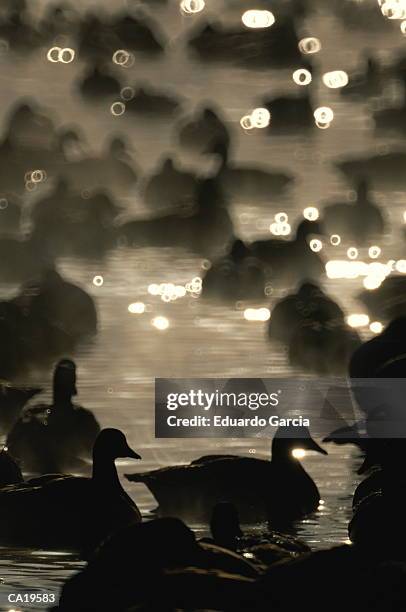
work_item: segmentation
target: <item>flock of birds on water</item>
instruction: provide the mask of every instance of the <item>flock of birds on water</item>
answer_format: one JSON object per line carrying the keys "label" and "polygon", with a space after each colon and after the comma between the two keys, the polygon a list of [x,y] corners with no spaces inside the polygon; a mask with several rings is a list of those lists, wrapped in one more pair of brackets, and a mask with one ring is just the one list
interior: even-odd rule
{"label": "flock of birds on water", "polygon": [[[263,301],[268,283],[292,291],[274,304],[267,329],[269,338],[286,345],[291,365],[319,374],[347,374],[350,380],[403,378],[406,371],[406,277],[392,273],[373,291],[365,290],[358,296],[374,321],[383,321],[382,331],[366,343],[348,324],[344,310],[322,289],[326,262],[308,244],[313,237],[337,233],[344,242],[366,248],[375,244],[388,230],[387,214],[374,202],[373,189],[404,190],[406,150],[336,162],[357,193],[354,202],[325,203],[319,219],[298,218],[293,239],[265,238],[248,243],[236,235],[229,204],[236,196],[261,201],[280,197],[292,187],[296,176],[280,168],[237,164],[232,160],[236,138],[220,111],[208,102],[190,116],[183,116],[183,100],[160,87],[136,84],[124,89],[111,59],[120,49],[126,63],[133,54],[152,59],[166,53],[166,39],[155,22],[141,12],[79,15],[70,5],[53,5],[38,24],[32,24],[26,0],[5,0],[0,3],[0,47],[8,54],[29,54],[69,39],[74,47],[51,47],[50,61],[73,61],[75,54],[89,64],[75,85],[85,101],[107,102],[116,114],[124,110],[140,121],[173,122],[179,148],[216,161],[216,173],[203,177],[181,168],[174,157],[166,156],[153,174],[141,177],[124,136],[114,135],[103,153],[83,155],[83,135],[78,127],[56,125],[34,100],[20,100],[9,112],[0,145],[0,281],[20,285],[14,297],[0,301],[0,429],[5,444],[0,454],[0,544],[9,547],[76,551],[87,565],[65,583],[56,611],[168,612],[177,610],[290,611],[315,604],[315,595],[328,610],[355,608],[361,611],[405,610],[406,597],[404,440],[379,435],[396,416],[390,401],[374,402],[354,388],[354,398],[363,417],[361,423],[346,423],[318,444],[307,428],[279,428],[272,441],[272,454],[269,460],[231,455],[205,455],[188,464],[126,474],[128,481],[146,484],[158,503],[153,517],[144,518],[119,481],[115,459],[142,460],[119,429],[101,427],[92,412],[73,403],[77,390],[75,362],[65,357],[98,333],[98,313],[93,297],[58,273],[58,260],[66,256],[102,261],[114,248],[175,247],[210,258],[211,263],[202,280],[202,300]],[[318,64],[301,52],[296,24],[313,9],[311,0],[292,0],[287,11],[283,2],[271,3],[278,18],[270,29],[228,28],[209,21],[196,30],[186,44],[196,61],[256,68],[289,69],[299,64],[315,78]],[[366,475],[354,493],[352,517],[348,528],[350,543],[315,552],[294,535],[294,522],[316,512],[322,503],[318,488],[295,454],[297,448],[326,455],[330,443],[356,445],[364,459],[358,473]],[[265,98],[259,101],[270,117],[269,134],[318,130],[309,88],[302,95]],[[384,68],[375,57],[367,57],[364,73],[352,75],[342,93],[356,101],[381,95],[388,78],[406,82],[405,57]],[[355,27],[383,28],[388,26],[380,12],[347,0],[331,3],[332,10]],[[28,403],[43,390],[16,384],[33,366],[54,364],[52,403]],[[373,115],[377,130],[405,130],[405,106],[380,110]],[[152,214],[132,219],[118,202],[138,184],[142,185],[142,199]],[[198,539],[189,525],[209,524],[211,536]],[[92,465],[91,477],[66,475],[86,471]],[[190,12],[203,4],[190,0]],[[270,3],[263,0],[255,8],[270,8]],[[166,4],[166,0],[150,0],[151,4]]]}

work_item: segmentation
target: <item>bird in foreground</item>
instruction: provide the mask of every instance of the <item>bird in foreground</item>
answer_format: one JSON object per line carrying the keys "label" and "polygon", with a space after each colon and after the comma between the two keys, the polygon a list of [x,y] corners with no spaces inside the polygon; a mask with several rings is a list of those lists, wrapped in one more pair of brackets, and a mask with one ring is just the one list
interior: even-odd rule
{"label": "bird in foreground", "polygon": [[109,535],[119,528],[141,521],[141,515],[136,505],[126,493],[120,483],[115,465],[115,459],[122,458],[140,459],[141,457],[130,448],[123,433],[118,429],[109,428],[102,430],[96,440],[93,451],[93,472],[90,478],[67,475],[56,475],[50,478],[44,477],[23,483],[8,486],[0,490],[0,542],[5,545],[20,546],[31,548],[74,550],[85,556]]}
{"label": "bird in foreground", "polygon": [[272,460],[229,455],[215,455],[201,457],[188,465],[174,466],[137,474],[125,474],[129,481],[145,483],[159,503],[157,511],[160,516],[176,516],[190,520],[209,520],[214,506],[221,501],[232,502],[237,508],[243,522],[247,522],[270,519],[276,525],[286,524],[317,509],[320,498],[319,492],[315,483],[292,453],[295,449],[300,448],[327,454],[311,437],[307,427],[280,427],[277,431],[272,443]]}

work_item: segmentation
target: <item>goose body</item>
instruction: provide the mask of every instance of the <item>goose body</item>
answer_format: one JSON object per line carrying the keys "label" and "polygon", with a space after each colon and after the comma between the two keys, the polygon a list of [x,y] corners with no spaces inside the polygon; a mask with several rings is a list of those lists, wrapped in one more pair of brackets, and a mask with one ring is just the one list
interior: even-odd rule
{"label": "goose body", "polygon": [[337,166],[343,174],[352,181],[356,181],[363,177],[369,181],[373,188],[377,189],[392,190],[404,189],[406,182],[406,177],[404,172],[404,168],[406,163],[406,151],[402,150],[392,150],[392,151],[372,156],[364,156],[357,158],[337,162]]}
{"label": "goose body", "polygon": [[7,435],[19,417],[26,403],[43,390],[39,388],[21,387],[14,387],[10,385],[2,384],[0,387],[0,435]]}
{"label": "goose body", "polygon": [[220,166],[216,177],[220,184],[225,194],[231,199],[239,201],[253,200],[268,201],[270,197],[283,194],[292,186],[294,179],[291,175],[280,170],[263,168],[252,165],[240,165],[229,161],[229,143],[224,141],[217,143],[209,152],[217,155],[220,160]]}
{"label": "goose body", "polygon": [[114,429],[106,429],[101,431],[94,445],[93,458],[93,473],[91,478],[64,476],[13,485],[0,490],[0,541],[5,544],[30,547],[72,549],[87,553],[112,532],[121,527],[141,520],[140,514],[136,506],[121,487],[113,460],[119,457],[141,458],[128,447],[123,433]]}
{"label": "goose body", "polygon": [[184,248],[201,253],[210,254],[215,253],[224,248],[233,234],[233,226],[229,214],[224,205],[224,199],[215,180],[210,179],[203,181],[199,185],[195,210],[163,215],[151,219],[143,220],[129,221],[118,228],[118,234],[128,245],[136,247],[152,246],[159,247],[166,247],[170,246]]}
{"label": "goose body", "polygon": [[203,154],[213,150],[217,143],[223,143],[227,147],[230,141],[230,134],[225,122],[220,116],[218,112],[209,107],[205,108],[182,121],[178,128],[178,136],[179,144],[186,149],[199,154]]}
{"label": "goose body", "polygon": [[305,324],[296,330],[290,341],[289,348],[289,361],[292,366],[324,375],[342,375],[346,373],[352,355],[361,343],[359,335],[343,321],[338,320],[325,323],[311,322]]}
{"label": "goose body", "polygon": [[[174,518],[163,518],[125,527],[107,539],[89,560],[87,566],[67,581],[63,589],[58,610],[62,612],[72,612],[80,607],[90,611],[103,609],[126,610],[131,606],[146,605],[158,610],[168,606],[168,602],[177,601],[183,609],[185,601],[190,602],[187,609],[202,605],[217,609],[219,603],[230,602],[230,588],[220,597],[221,584],[225,589],[226,584],[220,582],[215,598],[207,580],[211,575],[213,580],[219,576],[234,576],[238,585],[237,578],[250,584],[260,574],[255,566],[247,560],[232,552],[210,544],[197,542],[194,533],[181,520]],[[210,588],[210,594],[204,592],[204,587],[195,583],[194,590],[187,577],[187,572],[202,578],[206,577],[205,588]],[[105,583],[106,587],[103,594],[95,586]],[[157,589],[161,591],[158,596]]]}
{"label": "goose body", "polygon": [[192,173],[178,169],[172,158],[168,158],[163,161],[158,171],[147,179],[143,189],[143,197],[146,205],[153,210],[165,209],[170,211],[177,210],[181,210],[187,208],[191,203],[195,201],[199,182],[196,176]]}
{"label": "goose body", "polygon": [[406,315],[406,280],[404,276],[395,274],[387,277],[378,288],[373,291],[365,290],[358,295],[358,299],[366,307],[371,319],[378,321],[390,321],[394,319],[402,317]]}
{"label": "goose body", "polygon": [[180,112],[181,108],[181,101],[173,96],[161,91],[150,88],[138,87],[134,87],[134,94],[130,100],[126,103],[126,112],[146,117],[155,118],[169,118]]}
{"label": "goose body", "polygon": [[300,223],[296,231],[296,237],[292,240],[270,239],[257,240],[251,244],[251,249],[254,255],[264,262],[270,269],[270,274],[273,282],[277,284],[288,285],[296,284],[304,279],[318,280],[324,273],[324,267],[321,259],[318,254],[311,250],[309,244],[310,237],[321,233],[321,229],[318,223],[304,220]]}
{"label": "goose body", "polygon": [[287,522],[316,510],[318,505],[319,495],[316,485],[301,465],[291,454],[293,448],[304,446],[326,454],[310,437],[295,439],[284,438],[282,433],[279,429],[272,443],[272,461],[247,457],[229,456],[206,457],[185,466],[177,466],[159,469],[148,473],[127,475],[129,480],[146,484],[158,502],[158,511],[160,515],[185,517],[190,520],[209,520],[213,507],[220,501],[231,501],[238,509],[242,521],[247,522],[270,519],[279,522]]}
{"label": "goose body", "polygon": [[365,181],[360,181],[357,188],[357,200],[353,203],[340,203],[329,205],[324,208],[322,221],[327,233],[331,234],[336,233],[348,241],[362,246],[373,243],[373,241],[382,236],[385,228],[384,218],[379,208],[370,200],[368,192],[368,183]]}
{"label": "goose body", "polygon": [[325,294],[317,284],[306,282],[301,284],[296,293],[291,294],[277,302],[272,309],[272,314],[268,329],[269,337],[288,343],[291,341],[297,329],[309,323],[317,323],[324,324],[334,322],[344,322],[344,314],[340,306]]}
{"label": "goose body", "polygon": [[285,68],[296,64],[302,60],[298,46],[299,40],[292,20],[286,19],[276,23],[270,28],[255,30],[244,28],[227,29],[218,24],[207,23],[194,34],[187,44],[200,61],[209,62],[231,63],[251,68],[263,67],[268,68]]}
{"label": "goose body", "polygon": [[120,82],[111,74],[106,70],[101,68],[96,65],[94,68],[89,70],[83,77],[78,84],[78,88],[82,96],[89,99],[93,102],[104,98],[118,97],[121,90]]}
{"label": "goose body", "polygon": [[[102,256],[107,250],[115,244],[115,220],[120,210],[106,193],[99,191],[90,195],[76,192],[68,188],[64,181],[60,181],[56,186],[53,192],[35,203],[32,213],[33,228],[32,241],[53,256],[66,255]],[[78,163],[80,172],[76,172],[74,165],[68,166],[66,173],[75,176],[77,185],[83,170]],[[88,184],[92,181],[89,167]],[[93,169],[95,171],[98,164],[95,162]]]}
{"label": "goose body", "polygon": [[82,462],[91,458],[93,446],[100,431],[100,425],[90,411],[73,404],[72,398],[76,393],[76,366],[71,360],[63,359],[57,365],[54,372],[53,389],[53,403],[49,405],[42,405],[34,406],[24,413],[9,433],[7,443],[12,455],[18,459],[25,470],[42,473],[63,472],[68,472],[77,468]]}
{"label": "goose body", "polygon": [[311,100],[308,95],[302,95],[300,96],[285,96],[273,98],[268,98],[263,100],[263,106],[268,109],[271,115],[271,122],[269,128],[269,133],[278,132],[288,132],[300,130],[313,129],[315,126],[315,122]]}
{"label": "goose body", "polygon": [[261,261],[256,258],[248,247],[240,240],[235,240],[229,253],[225,256],[214,262],[203,277],[202,296],[211,298],[234,301],[238,300],[261,299],[264,297],[264,293],[266,281],[266,275],[265,268]]}

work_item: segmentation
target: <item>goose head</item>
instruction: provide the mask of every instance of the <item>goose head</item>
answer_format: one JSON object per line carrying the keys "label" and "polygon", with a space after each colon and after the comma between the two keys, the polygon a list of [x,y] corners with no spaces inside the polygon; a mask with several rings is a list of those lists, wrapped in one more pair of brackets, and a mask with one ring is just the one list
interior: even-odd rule
{"label": "goose head", "polygon": [[298,226],[296,232],[296,240],[299,242],[307,243],[308,239],[312,235],[320,235],[323,233],[321,225],[316,221],[303,220]]}
{"label": "goose head", "polygon": [[54,404],[70,404],[73,396],[77,394],[76,381],[76,365],[72,360],[66,359],[62,359],[57,364],[54,371],[53,382],[53,390]]}
{"label": "goose head", "polygon": [[98,435],[94,445],[93,452],[94,461],[102,460],[112,462],[120,458],[130,458],[140,460],[141,456],[131,449],[127,442],[124,433],[117,429],[113,428],[105,428]]}
{"label": "goose head", "polygon": [[326,450],[321,447],[311,436],[309,429],[303,426],[299,427],[289,426],[287,427],[279,427],[272,442],[272,461],[280,461],[295,462],[302,458],[306,451],[313,451],[324,455],[328,454]]}

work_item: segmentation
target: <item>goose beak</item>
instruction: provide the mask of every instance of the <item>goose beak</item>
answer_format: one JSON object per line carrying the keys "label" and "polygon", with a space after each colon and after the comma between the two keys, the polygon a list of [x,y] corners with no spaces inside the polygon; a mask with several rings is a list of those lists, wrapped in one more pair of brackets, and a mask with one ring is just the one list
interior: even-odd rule
{"label": "goose beak", "polygon": [[127,452],[126,456],[129,458],[132,458],[137,460],[141,460],[142,458],[141,456],[134,451],[129,447],[127,447]]}
{"label": "goose beak", "polygon": [[324,455],[328,455],[328,452],[324,449],[316,442],[311,438],[306,441],[306,445],[305,446],[306,450],[311,450],[319,453]]}

